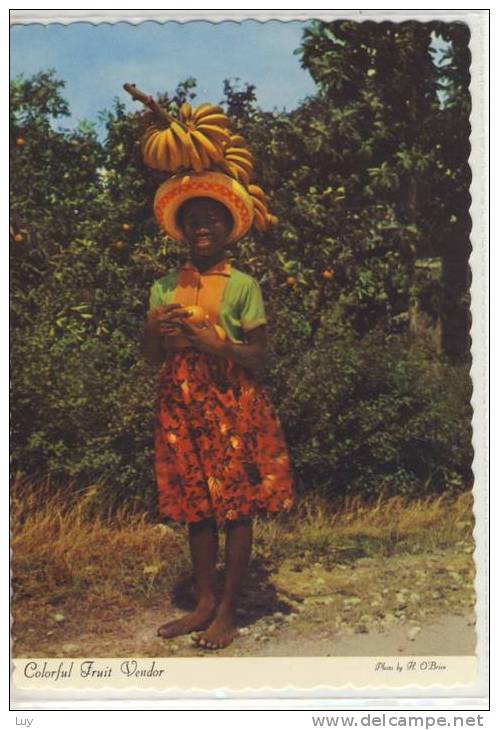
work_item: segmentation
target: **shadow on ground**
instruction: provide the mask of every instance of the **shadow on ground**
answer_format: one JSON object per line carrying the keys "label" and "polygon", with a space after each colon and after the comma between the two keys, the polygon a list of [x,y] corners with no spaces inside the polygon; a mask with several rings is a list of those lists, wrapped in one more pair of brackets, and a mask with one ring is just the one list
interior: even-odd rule
{"label": "shadow on ground", "polygon": [[[238,610],[239,626],[249,626],[259,620],[270,617],[277,612],[287,615],[293,611],[293,604],[277,592],[270,578],[276,573],[265,563],[263,558],[253,558],[250,568],[246,587],[242,592]],[[196,604],[194,583],[191,574],[183,573],[177,580],[173,587],[171,598],[171,602],[174,607],[186,612],[194,610]],[[225,574],[223,567],[218,567],[216,590],[219,601],[223,593]],[[289,598],[296,602],[302,600],[301,596],[290,595]]]}

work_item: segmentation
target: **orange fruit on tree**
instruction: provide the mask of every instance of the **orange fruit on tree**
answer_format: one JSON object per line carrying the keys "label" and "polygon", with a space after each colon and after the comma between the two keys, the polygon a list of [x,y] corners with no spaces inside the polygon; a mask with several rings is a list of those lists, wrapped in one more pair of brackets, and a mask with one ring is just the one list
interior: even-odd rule
{"label": "orange fruit on tree", "polygon": [[24,242],[25,238],[24,237],[21,233],[18,233],[14,235],[14,241],[18,242],[16,243],[20,243]]}
{"label": "orange fruit on tree", "polygon": [[334,276],[334,271],[329,269],[327,269],[322,272],[323,279],[332,279]]}
{"label": "orange fruit on tree", "polygon": [[134,224],[126,223],[125,222],[122,226],[123,231],[128,232],[134,229]]}
{"label": "orange fruit on tree", "polygon": [[20,137],[16,139],[16,146],[21,147],[25,145],[26,144],[26,140],[22,137]]}
{"label": "orange fruit on tree", "polygon": [[296,278],[293,276],[288,276],[286,281],[289,286],[293,286],[296,282]]}
{"label": "orange fruit on tree", "polygon": [[126,248],[126,244],[123,240],[119,240],[114,243],[114,249],[121,252],[122,250],[123,252]]}

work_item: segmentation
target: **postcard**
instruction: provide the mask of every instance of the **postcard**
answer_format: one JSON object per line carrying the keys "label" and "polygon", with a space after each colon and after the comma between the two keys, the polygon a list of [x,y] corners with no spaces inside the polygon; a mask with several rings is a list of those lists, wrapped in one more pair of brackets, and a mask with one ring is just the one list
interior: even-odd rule
{"label": "postcard", "polygon": [[61,11],[13,10],[11,16],[10,192],[11,352],[12,683],[14,707],[53,706],[63,699],[105,704],[105,698],[148,701],[230,699],[279,701],[350,699],[352,707],[428,700],[455,708],[471,697],[485,704],[488,686],[487,285],[487,11],[269,11],[268,16],[248,11]]}

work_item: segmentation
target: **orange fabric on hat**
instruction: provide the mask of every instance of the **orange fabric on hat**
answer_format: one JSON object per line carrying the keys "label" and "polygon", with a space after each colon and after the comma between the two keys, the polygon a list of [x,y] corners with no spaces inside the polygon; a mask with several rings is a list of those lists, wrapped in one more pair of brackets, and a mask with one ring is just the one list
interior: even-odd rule
{"label": "orange fabric on hat", "polygon": [[254,208],[251,197],[244,186],[224,173],[210,171],[196,174],[179,174],[175,175],[162,184],[158,189],[155,197],[154,208],[157,219],[168,235],[177,240],[184,240],[183,234],[177,223],[177,214],[183,203],[193,198],[208,197],[218,201],[227,207],[231,213],[234,220],[234,227],[229,237],[230,242],[238,240],[246,234],[251,226],[254,214]]}
{"label": "orange fabric on hat", "polygon": [[[181,268],[174,296],[172,301],[184,305],[196,304],[202,307],[212,324],[220,324],[220,308],[225,288],[231,273],[231,263],[224,260],[202,273],[190,262],[186,264]],[[182,335],[178,335],[172,338],[175,347],[185,347],[190,346],[189,340]]]}

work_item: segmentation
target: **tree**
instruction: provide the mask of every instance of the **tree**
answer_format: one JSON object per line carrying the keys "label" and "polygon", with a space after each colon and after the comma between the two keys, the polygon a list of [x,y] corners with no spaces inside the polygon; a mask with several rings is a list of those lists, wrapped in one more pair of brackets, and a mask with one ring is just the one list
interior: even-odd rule
{"label": "tree", "polygon": [[[469,31],[463,24],[405,22],[401,24],[337,21],[329,24],[316,22],[305,33],[301,53],[302,61],[318,84],[326,111],[325,125],[334,130],[329,139],[332,148],[340,151],[326,164],[335,164],[344,176],[348,199],[365,208],[376,202],[392,206],[397,220],[406,225],[406,242],[418,256],[441,256],[443,261],[442,288],[439,313],[443,321],[443,344],[446,354],[454,361],[467,360],[469,348],[469,214],[469,123],[470,101],[468,88],[470,59],[468,47]],[[438,64],[433,57],[432,45],[436,35],[449,44],[449,49]]]}
{"label": "tree", "polygon": [[67,105],[60,95],[62,83],[54,78],[54,71],[38,74],[31,79],[20,78],[13,81],[11,88],[10,123],[11,140],[10,151],[11,179],[11,243],[14,255],[13,277],[25,293],[30,284],[42,281],[58,257],[63,256],[68,241],[74,237],[83,218],[87,216],[96,191],[98,169],[101,160],[99,147],[91,127],[68,133],[53,128],[55,121],[70,114]]}
{"label": "tree", "polygon": [[[223,103],[235,118],[236,128],[251,141],[257,160],[257,180],[269,194],[272,209],[281,219],[280,227],[263,235],[254,231],[230,251],[234,264],[256,277],[264,289],[273,355],[267,381],[286,430],[299,484],[305,489],[324,488],[337,495],[353,490],[375,495],[380,489],[439,490],[450,484],[458,488],[469,483],[466,378],[408,348],[399,324],[407,309],[417,231],[412,217],[408,183],[381,99],[385,89],[380,78],[375,89],[362,64],[351,76],[365,79],[365,90],[352,85],[341,104],[326,81],[319,81],[319,92],[291,113],[261,111],[253,85],[225,83]],[[155,504],[152,450],[152,423],[156,374],[141,361],[139,343],[151,282],[184,260],[186,249],[163,235],[153,217],[153,196],[163,176],[144,168],[137,147],[143,124],[142,110],[129,114],[118,101],[102,117],[107,133],[102,143],[87,124],[74,133],[54,126],[69,111],[61,94],[62,84],[50,73],[12,83],[12,258],[13,468],[31,476],[51,476],[80,486],[101,481],[116,502],[133,500],[148,508]],[[194,81],[189,79],[160,97],[174,109],[197,94]],[[421,226],[431,203],[421,191],[425,170],[418,171],[417,228]],[[394,134],[407,141],[404,118],[400,113]],[[331,42],[326,34],[325,59]]]}
{"label": "tree", "polygon": [[[178,261],[178,246],[169,246],[153,219],[152,200],[158,181],[144,168],[138,165],[133,145],[140,135],[140,114],[127,114],[117,101],[112,111],[104,115],[107,131],[106,141],[99,143],[93,130],[86,125],[75,133],[54,128],[54,121],[68,109],[60,93],[63,85],[50,73],[12,82],[12,173],[11,206],[14,232],[17,220],[27,233],[22,243],[12,238],[12,359],[15,369],[12,397],[13,468],[31,475],[42,474],[86,484],[96,480],[107,481],[119,499],[137,494],[146,501],[154,489],[151,449],[151,420],[154,401],[154,375],[141,362],[139,344],[150,283]],[[187,84],[172,94],[174,103],[180,103]]]}
{"label": "tree", "polygon": [[[292,306],[301,308],[309,321],[312,338],[326,309],[340,305],[345,316],[361,334],[383,320],[387,326],[397,327],[401,316],[408,310],[416,246],[425,222],[422,205],[417,206],[418,188],[425,189],[425,171],[429,167],[432,153],[429,133],[422,140],[416,132],[427,123],[437,101],[434,69],[426,42],[430,32],[420,33],[416,23],[404,27],[339,21],[331,24],[313,23],[305,30],[301,53],[303,63],[318,84],[318,92],[291,114],[264,114],[258,109],[244,119],[259,159],[266,163],[257,170],[281,217],[282,233],[270,238],[267,245],[287,252],[277,260],[286,275],[294,278],[298,295]],[[412,62],[428,70],[426,81],[416,88],[407,71]],[[334,288],[323,281],[321,273],[334,269]],[[393,75],[385,73],[392,63],[399,70]],[[279,281],[269,281],[269,291],[276,291]]]}
{"label": "tree", "polygon": [[471,278],[469,259],[471,252],[470,236],[472,223],[469,210],[471,202],[470,188],[471,176],[469,157],[471,152],[470,137],[471,130],[470,119],[471,108],[470,79],[471,54],[469,48],[470,32],[468,26],[462,23],[441,24],[436,29],[444,40],[448,43],[448,47],[440,62],[439,71],[443,98],[438,127],[435,131],[435,142],[441,152],[441,162],[438,169],[438,178],[432,189],[436,192],[435,201],[440,213],[438,222],[439,244],[438,248],[443,260],[443,343],[445,351],[453,363],[470,362],[470,328],[471,322],[469,289]]}

